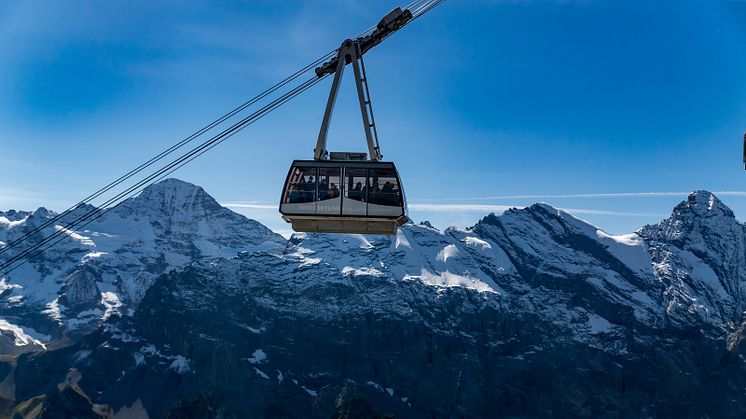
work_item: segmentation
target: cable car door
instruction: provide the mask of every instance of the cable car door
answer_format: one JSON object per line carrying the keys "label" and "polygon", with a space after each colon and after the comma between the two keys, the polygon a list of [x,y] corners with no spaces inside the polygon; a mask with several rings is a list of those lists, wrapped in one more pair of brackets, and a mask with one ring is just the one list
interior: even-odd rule
{"label": "cable car door", "polygon": [[346,167],[344,170],[344,197],[342,201],[342,215],[347,216],[354,216],[363,217],[367,216],[367,199],[366,195],[367,191],[367,169],[361,168],[352,168]]}

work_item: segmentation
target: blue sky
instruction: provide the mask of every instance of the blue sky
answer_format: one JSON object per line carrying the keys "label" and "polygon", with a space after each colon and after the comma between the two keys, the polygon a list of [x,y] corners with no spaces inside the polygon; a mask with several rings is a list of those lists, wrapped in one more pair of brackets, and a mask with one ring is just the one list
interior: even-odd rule
{"label": "blue sky", "polygon": [[[492,210],[544,201],[573,213],[613,233],[627,232],[662,218],[693,189],[723,191],[721,198],[743,220],[746,210],[746,177],[741,164],[741,142],[746,120],[746,2],[701,0],[653,1],[543,1],[447,0],[444,4],[384,42],[365,57],[383,153],[400,168],[414,221],[431,220],[437,226],[469,226]],[[398,3],[394,1],[200,1],[54,2],[13,0],[0,3],[0,164],[5,175],[0,182],[0,208],[32,209],[41,204],[60,211],[172,144],[371,25]],[[273,208],[291,159],[311,157],[330,81],[326,81],[181,170],[175,176],[202,186],[222,203],[240,203],[233,208],[279,230],[288,229]],[[331,150],[364,150],[352,82],[347,78],[340,96],[329,140]]]}

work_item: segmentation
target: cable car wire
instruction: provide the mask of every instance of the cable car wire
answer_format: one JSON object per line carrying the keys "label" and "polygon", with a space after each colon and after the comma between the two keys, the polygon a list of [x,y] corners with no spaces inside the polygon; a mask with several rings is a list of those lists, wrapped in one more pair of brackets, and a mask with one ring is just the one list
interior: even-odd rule
{"label": "cable car wire", "polygon": [[[69,232],[79,231],[83,227],[96,219],[125,199],[140,192],[150,185],[162,179],[242,130],[247,126],[252,124],[280,106],[284,104],[317,83],[325,79],[314,76],[308,80],[232,126],[214,137],[206,141],[154,173],[110,199],[100,207],[92,210],[82,215],[66,226],[62,227],[51,235],[16,255],[0,265],[0,271],[6,270],[16,262],[29,259],[39,254],[34,252],[52,241],[50,247],[59,242],[56,238],[65,239]],[[4,273],[4,275],[18,268],[16,267]],[[45,247],[42,252],[48,248]]]}
{"label": "cable car wire", "polygon": [[[171,173],[228,138],[248,125],[254,122],[250,116],[238,124],[237,124],[210,140],[204,143],[160,170],[149,176],[108,201],[100,208],[95,208],[71,223],[55,232],[55,233],[7,261],[0,266],[0,270],[10,267],[13,263],[22,259],[29,255],[33,252],[51,241],[56,237],[62,236],[61,239],[67,236],[67,232],[75,231],[79,229],[78,224],[87,220],[93,216],[94,218],[86,222],[85,226],[98,217],[101,211],[108,211],[108,207],[116,204],[120,201],[135,193],[140,192],[137,188],[143,185],[147,186],[148,182],[153,181],[154,178],[161,179],[156,177],[164,171],[168,171],[166,175]],[[288,101],[308,88],[317,82],[321,80],[321,77],[316,79],[312,79],[282,97],[253,115],[259,115],[260,118]],[[135,169],[120,179],[123,181],[145,168],[169,154],[183,144],[178,143],[176,145],[159,155],[147,162],[141,167]],[[183,141],[188,142],[207,131],[231,116],[235,115],[235,113],[229,113],[227,118],[219,118],[215,124],[210,124],[207,129]],[[418,10],[418,16],[426,12],[442,2],[442,0],[435,2],[428,2]],[[80,206],[79,204],[57,217],[58,220]],[[328,55],[323,57],[316,61],[323,61]],[[47,226],[53,224],[56,220],[47,223]],[[426,7],[430,3],[435,3],[434,6]],[[302,74],[305,71],[301,70],[296,75]],[[7,246],[0,250],[6,250],[11,246]],[[422,2],[414,2],[411,4],[422,4]],[[277,89],[271,87],[268,91],[273,90]],[[91,195],[100,196],[101,193]],[[240,107],[236,109],[243,109],[246,107]],[[14,245],[21,240],[16,240]],[[314,64],[307,66],[311,68]],[[279,83],[277,88],[281,87]],[[56,240],[52,245],[58,242]],[[370,32],[370,30],[364,32]]]}
{"label": "cable car wire", "polygon": [[328,53],[251,99],[245,102],[199,130],[133,169],[82,200],[78,203],[26,233],[22,236],[6,244],[0,251],[0,255],[15,247],[32,236],[46,228],[51,226],[85,204],[87,204],[166,157],[215,127],[288,84],[335,54],[336,50]]}
{"label": "cable car wire", "polygon": [[[6,244],[0,250],[1,255],[45,229],[51,226],[82,206],[91,202],[105,193],[156,163],[180,148],[234,116],[262,99],[278,90],[308,71],[337,54],[338,48],[329,52],[256,96],[240,105],[204,127],[128,172],[59,214],[47,220],[22,236]],[[376,26],[371,27],[357,36],[366,36],[374,30]],[[409,7],[423,0],[411,2]]]}
{"label": "cable car wire", "polygon": [[247,126],[252,124],[288,101],[324,79],[315,77],[313,77],[232,126],[214,137],[206,141],[154,173],[111,198],[100,207],[95,208],[80,216],[66,226],[59,229],[49,236],[0,265],[0,271],[7,269],[14,263],[29,256],[35,251],[60,236],[66,237],[68,232],[77,231],[82,228],[81,223],[98,218],[101,212],[114,207],[117,204],[130,196],[140,192],[146,187],[154,183],[193,160],[237,133]]}
{"label": "cable car wire", "polygon": [[423,15],[434,8],[443,3],[446,0],[431,0],[427,1],[414,11],[412,21]]}
{"label": "cable car wire", "polygon": [[[325,78],[325,76],[315,76],[277,98],[224,131],[204,142],[108,200],[103,204],[89,211],[42,240],[0,264],[0,271],[5,275],[17,269],[25,263],[68,237],[72,233],[81,229],[105,214],[124,200],[142,191],[150,185],[159,181],[268,114],[294,98]],[[35,228],[21,237],[9,243],[0,250],[0,255],[16,246],[47,227],[51,226],[83,205],[90,202],[166,157],[175,151],[288,84],[337,53],[337,48],[278,83],[179,142],[170,147],[89,196],[79,203]],[[417,7],[413,15],[413,19],[422,15],[443,2],[444,0],[423,1],[412,1],[406,8]],[[369,35],[375,28],[375,26],[363,32],[360,36]]]}

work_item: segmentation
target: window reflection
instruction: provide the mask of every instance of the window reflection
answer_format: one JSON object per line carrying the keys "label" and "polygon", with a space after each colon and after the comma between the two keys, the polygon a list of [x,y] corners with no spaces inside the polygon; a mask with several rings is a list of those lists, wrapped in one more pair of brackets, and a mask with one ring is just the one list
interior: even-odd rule
{"label": "window reflection", "polygon": [[301,203],[312,202],[316,200],[316,182],[317,168],[301,168],[297,167],[292,170],[289,179],[284,201],[286,203]]}
{"label": "window reflection", "polygon": [[366,179],[367,173],[366,169],[357,169],[347,168],[345,171],[345,196],[350,199],[364,202],[366,199],[365,195],[366,189]]}
{"label": "window reflection", "polygon": [[340,168],[319,168],[318,179],[318,192],[319,200],[321,201],[338,198],[340,195]]}
{"label": "window reflection", "polygon": [[391,169],[371,169],[368,179],[368,203],[389,206],[401,206],[401,192],[395,172]]}

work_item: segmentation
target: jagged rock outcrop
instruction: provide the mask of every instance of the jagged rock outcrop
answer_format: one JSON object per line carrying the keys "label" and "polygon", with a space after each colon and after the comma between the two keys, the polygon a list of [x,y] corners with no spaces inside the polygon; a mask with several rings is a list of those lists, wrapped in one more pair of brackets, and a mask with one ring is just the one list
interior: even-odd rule
{"label": "jagged rock outcrop", "polygon": [[[296,234],[282,246],[247,246],[233,256],[190,254],[188,246],[159,245],[197,258],[177,269],[153,268],[158,274],[129,312],[111,309],[99,329],[65,345],[18,356],[6,370],[0,370],[0,381],[13,377],[14,393],[9,409],[36,401],[49,412],[62,404],[94,415],[144,411],[151,417],[596,417],[740,417],[746,414],[746,363],[743,358],[743,314],[744,228],[727,207],[709,192],[697,191],[675,208],[672,217],[628,235],[613,236],[543,203],[486,217],[471,229],[438,231],[427,224],[405,226],[395,237]],[[223,210],[194,194],[165,189],[147,198],[159,209],[129,207],[121,223],[174,215],[152,228],[157,237],[192,237],[199,229],[187,220],[195,213],[206,219]],[[91,266],[103,272],[114,267],[113,260]],[[95,281],[105,302],[107,280]],[[73,368],[76,380],[65,388]]]}
{"label": "jagged rock outcrop", "polygon": [[[60,336],[64,333],[78,335],[94,329],[109,316],[134,310],[146,291],[159,275],[204,257],[231,257],[241,251],[285,246],[285,239],[262,225],[222,207],[200,187],[174,179],[167,179],[146,189],[138,196],[125,201],[88,225],[79,233],[68,232],[69,237],[0,280],[0,316],[22,317],[30,320],[26,326],[48,335]],[[16,212],[0,213],[0,242],[11,243],[57,215],[41,207],[33,212]],[[27,243],[34,243],[60,229],[94,207],[81,206],[60,221],[36,234]],[[0,261],[8,260],[23,250],[25,246],[18,246],[0,254]]]}
{"label": "jagged rock outcrop", "polygon": [[669,320],[677,322],[687,322],[694,325],[700,322],[707,322],[714,325],[737,325],[742,321],[746,303],[746,250],[744,225],[735,219],[734,213],[710,192],[698,191],[689,196],[687,200],[676,206],[671,217],[656,225],[643,227],[640,232],[648,244],[657,278],[665,286],[664,297]]}
{"label": "jagged rock outcrop", "polygon": [[71,308],[83,305],[89,306],[94,305],[98,302],[101,296],[101,292],[97,285],[100,280],[100,275],[93,266],[85,265],[69,275],[63,288],[60,302],[64,305]]}

